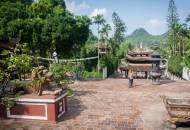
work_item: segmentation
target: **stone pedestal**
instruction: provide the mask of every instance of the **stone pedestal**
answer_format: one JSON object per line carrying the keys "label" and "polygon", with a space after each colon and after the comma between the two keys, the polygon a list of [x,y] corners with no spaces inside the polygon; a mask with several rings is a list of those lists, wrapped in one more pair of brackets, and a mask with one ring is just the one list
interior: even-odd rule
{"label": "stone pedestal", "polygon": [[[63,93],[62,93],[57,96],[52,95],[42,96],[25,95],[20,97],[19,98],[16,102],[16,105],[12,108],[8,109],[10,108],[5,109],[3,106],[0,106],[0,117],[9,118],[19,119],[24,120],[34,120],[44,122],[56,123],[63,115],[67,110],[67,93],[65,92]],[[7,114],[2,114],[5,113]]]}

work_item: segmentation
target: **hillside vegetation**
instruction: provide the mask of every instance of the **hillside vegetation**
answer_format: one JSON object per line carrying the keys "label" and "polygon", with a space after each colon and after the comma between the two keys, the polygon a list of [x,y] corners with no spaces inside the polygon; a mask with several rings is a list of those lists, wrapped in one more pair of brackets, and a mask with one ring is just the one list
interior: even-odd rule
{"label": "hillside vegetation", "polygon": [[126,41],[131,43],[135,45],[138,45],[141,41],[143,44],[144,45],[149,47],[158,46],[161,44],[161,43],[166,41],[167,37],[167,33],[165,33],[161,35],[152,35],[148,33],[145,29],[141,28],[136,30],[132,33],[132,34],[126,37]]}

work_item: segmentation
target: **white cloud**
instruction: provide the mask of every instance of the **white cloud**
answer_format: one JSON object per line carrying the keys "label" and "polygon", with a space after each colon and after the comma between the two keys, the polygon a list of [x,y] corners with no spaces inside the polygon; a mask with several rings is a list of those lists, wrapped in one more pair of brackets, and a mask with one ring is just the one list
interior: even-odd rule
{"label": "white cloud", "polygon": [[167,30],[167,25],[166,21],[158,19],[159,18],[154,18],[156,19],[151,19],[145,23],[144,28],[150,33],[156,35],[162,34],[166,32]]}
{"label": "white cloud", "polygon": [[99,14],[100,15],[106,15],[107,13],[107,9],[105,8],[97,9],[99,8],[95,9],[94,9],[90,16],[91,17],[95,16]]}
{"label": "white cloud", "polygon": [[67,9],[73,13],[79,13],[84,10],[87,9],[91,8],[90,7],[84,0],[82,3],[78,4],[73,0],[66,0],[66,3]]}

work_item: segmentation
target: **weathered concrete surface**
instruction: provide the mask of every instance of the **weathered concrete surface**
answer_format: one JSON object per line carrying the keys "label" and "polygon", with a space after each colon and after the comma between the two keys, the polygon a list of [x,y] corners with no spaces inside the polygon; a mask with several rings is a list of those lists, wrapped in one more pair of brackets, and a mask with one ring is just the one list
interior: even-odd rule
{"label": "weathered concrete surface", "polygon": [[[134,80],[134,88],[128,88],[128,79],[109,79],[101,81],[96,81],[76,82],[72,87],[76,92],[74,97],[69,98],[68,103],[68,112],[64,116],[62,120],[57,124],[52,125],[35,122],[19,122],[12,120],[0,120],[0,130],[52,130],[170,130],[166,126],[165,120],[167,119],[167,113],[163,103],[159,95],[164,95],[172,97],[190,97],[190,82],[183,81],[173,82],[164,82],[164,84],[153,87],[150,80]],[[178,130],[190,130],[190,128],[178,128]]]}

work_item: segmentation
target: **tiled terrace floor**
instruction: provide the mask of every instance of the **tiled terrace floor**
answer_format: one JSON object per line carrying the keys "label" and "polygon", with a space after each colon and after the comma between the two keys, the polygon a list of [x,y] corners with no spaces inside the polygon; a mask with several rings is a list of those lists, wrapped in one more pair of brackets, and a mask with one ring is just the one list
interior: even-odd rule
{"label": "tiled terrace floor", "polygon": [[[128,79],[108,79],[101,81],[91,81],[79,82],[75,83],[72,87],[76,91],[75,96],[68,99],[68,112],[64,116],[62,120],[57,124],[46,124],[34,122],[19,122],[12,120],[0,120],[0,130],[168,130],[165,125],[165,121],[167,117],[167,113],[161,99],[160,100],[160,95],[164,95],[172,97],[190,97],[190,82],[185,81],[171,82],[164,82],[164,84],[157,86],[152,86],[151,81],[149,80],[134,80],[134,88],[128,88]],[[190,130],[190,128],[178,128],[178,130]]]}

